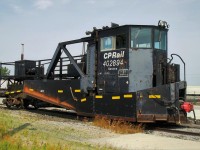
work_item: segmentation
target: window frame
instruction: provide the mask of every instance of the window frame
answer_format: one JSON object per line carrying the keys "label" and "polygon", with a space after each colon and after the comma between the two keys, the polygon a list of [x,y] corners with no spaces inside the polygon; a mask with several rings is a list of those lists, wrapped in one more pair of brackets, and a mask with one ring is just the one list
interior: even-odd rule
{"label": "window frame", "polygon": [[[137,26],[131,26],[130,28],[129,35],[130,33],[129,40],[130,40],[129,43],[129,47],[132,49],[152,49],[154,45],[152,44],[154,44],[153,41],[153,32],[154,34],[153,29],[152,27],[147,27],[143,26],[145,27],[141,26],[143,27]],[[144,29],[149,29],[150,31],[150,41],[151,39],[150,43],[150,47],[131,47],[132,38],[131,37],[132,29],[141,29],[139,30]]]}
{"label": "window frame", "polygon": [[[120,34],[109,36],[101,37],[100,40],[100,52],[110,51],[115,50],[127,49],[127,42],[128,40],[127,39],[128,37],[126,33],[122,33],[124,34]],[[117,44],[117,36],[119,36],[120,35],[125,35],[125,39],[126,37],[125,42],[126,42],[124,47],[118,48],[116,48]],[[112,48],[110,49],[106,49],[104,48],[103,50],[103,42],[105,38],[109,38],[110,36],[112,39]]]}
{"label": "window frame", "polygon": [[[154,30],[153,37],[154,35],[153,41],[153,45],[154,49],[156,49],[166,51],[168,50],[168,37],[167,30],[164,30],[159,28],[155,28]],[[165,32],[166,36],[165,37],[165,49],[163,49],[160,47],[161,48],[156,48],[155,45],[156,39],[155,41],[156,37],[155,34],[157,29],[157,32],[158,30],[160,35],[160,32]]]}
{"label": "window frame", "polygon": [[[114,36],[108,36],[100,38],[100,43],[101,41],[100,46],[100,50],[101,52],[114,50],[116,46],[115,47],[114,41],[115,43],[116,39]],[[102,39],[109,38],[111,37],[112,48],[110,49],[106,49],[104,48],[103,50],[103,42],[104,40]]]}

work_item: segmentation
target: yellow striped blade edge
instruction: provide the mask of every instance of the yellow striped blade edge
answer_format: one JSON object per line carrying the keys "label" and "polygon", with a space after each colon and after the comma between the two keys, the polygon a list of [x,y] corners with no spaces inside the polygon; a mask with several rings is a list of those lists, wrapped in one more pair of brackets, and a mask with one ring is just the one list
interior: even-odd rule
{"label": "yellow striped blade edge", "polygon": [[80,93],[82,91],[79,89],[75,89],[75,93]]}
{"label": "yellow striped blade edge", "polygon": [[63,93],[63,90],[58,90],[58,93]]}
{"label": "yellow striped blade edge", "polygon": [[134,96],[131,94],[126,94],[125,93],[124,98],[132,98]]}
{"label": "yellow striped blade edge", "polygon": [[86,98],[81,99],[81,102],[85,102],[86,100]]}
{"label": "yellow striped blade edge", "polygon": [[149,99],[160,99],[161,97],[161,95],[149,95]]}
{"label": "yellow striped blade edge", "polygon": [[112,96],[112,100],[116,100],[120,99],[120,96]]}
{"label": "yellow striped blade edge", "polygon": [[102,99],[104,97],[101,95],[96,95],[95,98],[98,99]]}

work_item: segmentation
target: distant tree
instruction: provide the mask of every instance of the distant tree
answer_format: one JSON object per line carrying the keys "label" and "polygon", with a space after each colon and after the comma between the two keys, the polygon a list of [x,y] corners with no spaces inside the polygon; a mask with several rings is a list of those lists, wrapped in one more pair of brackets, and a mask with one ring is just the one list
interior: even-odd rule
{"label": "distant tree", "polygon": [[10,70],[9,69],[5,67],[1,67],[0,70],[0,75],[2,76],[6,76],[10,75]]}

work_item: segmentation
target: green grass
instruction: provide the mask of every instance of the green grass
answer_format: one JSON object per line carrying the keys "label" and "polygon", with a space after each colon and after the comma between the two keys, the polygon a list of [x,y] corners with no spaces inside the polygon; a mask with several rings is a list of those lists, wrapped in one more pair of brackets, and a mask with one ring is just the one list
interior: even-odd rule
{"label": "green grass", "polygon": [[20,114],[12,114],[10,110],[4,110],[0,109],[0,150],[68,150],[75,149],[79,150],[84,149],[90,150],[97,149],[101,150],[102,149],[112,149],[112,148],[105,146],[102,147],[97,145],[92,145],[89,143],[85,142],[86,140],[84,139],[88,139],[92,138],[89,133],[83,132],[81,132],[81,130],[73,128],[74,127],[65,127],[61,129],[55,125],[49,125],[44,123],[42,119],[36,118],[31,118],[27,116],[24,116],[19,113]]}

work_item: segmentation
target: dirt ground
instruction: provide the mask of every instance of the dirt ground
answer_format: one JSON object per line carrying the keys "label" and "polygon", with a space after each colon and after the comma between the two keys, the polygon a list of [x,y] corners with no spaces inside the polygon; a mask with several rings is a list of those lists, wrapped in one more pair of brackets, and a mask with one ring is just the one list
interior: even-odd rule
{"label": "dirt ground", "polygon": [[98,141],[92,140],[99,144],[104,144],[111,145],[115,147],[123,149],[136,150],[199,150],[200,146],[200,142],[191,141],[179,139],[171,138],[167,137],[163,137],[155,135],[146,134],[140,133],[136,133],[138,134],[121,135],[114,137],[104,138],[98,139]]}
{"label": "dirt ground", "polygon": [[117,134],[107,130],[94,126],[93,126],[92,122],[84,121],[79,121],[75,119],[70,115],[63,113],[63,111],[60,115],[57,111],[51,116],[51,112],[41,110],[37,111],[31,110],[33,111],[17,110],[8,110],[2,105],[0,99],[0,112],[6,112],[13,116],[20,117],[18,118],[26,119],[26,123],[32,124],[30,128],[32,134],[37,131],[45,131],[45,135],[43,132],[44,139],[50,139],[54,138],[63,142],[68,141],[85,143],[95,145],[94,149],[98,149],[102,146],[106,146],[102,149],[128,149],[133,150],[137,149],[146,150],[153,150],[151,149],[157,150],[164,149],[168,150],[168,149],[172,150],[177,149],[188,150],[186,149],[195,150],[200,149],[200,142],[198,141],[185,140],[181,139],[168,137],[164,136],[154,135],[142,133],[132,134]]}

